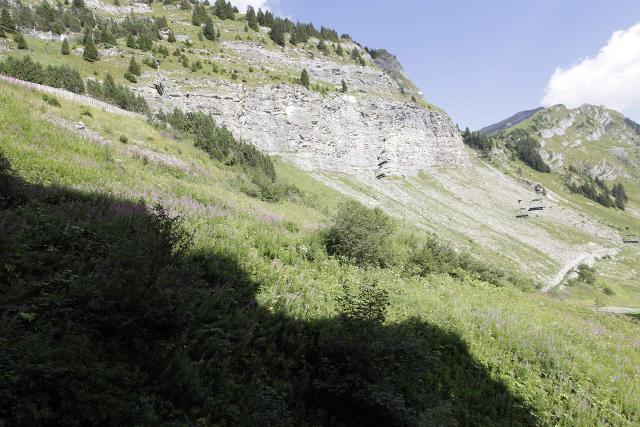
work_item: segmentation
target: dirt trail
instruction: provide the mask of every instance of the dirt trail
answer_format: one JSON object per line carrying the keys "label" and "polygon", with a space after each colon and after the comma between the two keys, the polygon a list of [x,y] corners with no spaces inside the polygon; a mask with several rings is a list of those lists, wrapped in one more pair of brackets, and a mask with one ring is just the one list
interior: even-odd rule
{"label": "dirt trail", "polygon": [[592,252],[579,254],[574,258],[565,264],[561,270],[555,275],[551,282],[542,289],[542,292],[547,292],[563,283],[575,270],[579,265],[584,264],[591,266],[595,263],[597,259],[607,256],[614,256],[619,252],[619,248],[602,248]]}
{"label": "dirt trail", "polygon": [[565,282],[565,281],[574,271],[580,264],[585,264],[591,267],[598,259],[607,256],[612,256],[617,255],[620,249],[616,248],[604,248],[588,253],[581,253],[563,266],[553,278],[551,282],[542,289],[542,292],[547,292]]}

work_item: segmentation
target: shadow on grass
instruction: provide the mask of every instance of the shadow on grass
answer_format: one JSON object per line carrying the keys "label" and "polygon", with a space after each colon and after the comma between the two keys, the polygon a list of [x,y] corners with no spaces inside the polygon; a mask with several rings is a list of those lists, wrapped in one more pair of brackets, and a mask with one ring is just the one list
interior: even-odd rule
{"label": "shadow on grass", "polygon": [[460,337],[414,318],[392,326],[373,321],[354,322],[341,318],[304,322],[264,310],[254,301],[257,287],[233,258],[222,254],[190,252],[190,240],[179,219],[171,218],[160,206],[151,209],[142,204],[53,187],[31,186],[11,174],[8,164],[0,154],[0,355],[0,425],[284,425],[530,425],[536,422],[529,409],[473,359]]}

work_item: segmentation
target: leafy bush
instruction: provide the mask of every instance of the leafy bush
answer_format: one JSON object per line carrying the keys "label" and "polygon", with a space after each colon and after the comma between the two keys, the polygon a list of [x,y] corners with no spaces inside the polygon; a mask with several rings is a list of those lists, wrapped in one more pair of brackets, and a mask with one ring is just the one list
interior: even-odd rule
{"label": "leafy bush", "polygon": [[331,227],[325,232],[324,239],[328,254],[337,256],[360,265],[386,265],[388,253],[387,249],[389,238],[394,230],[394,221],[379,208],[371,209],[355,201],[349,201],[342,204],[334,218]]}
{"label": "leafy bush", "polygon": [[72,92],[81,94],[85,92],[85,85],[78,71],[71,67],[66,65],[56,66],[47,66],[45,69],[39,62],[33,61],[28,55],[21,58],[10,56],[0,62],[0,72],[7,75],[20,79],[36,83],[68,90]]}
{"label": "leafy bush", "polygon": [[497,286],[513,285],[523,290],[531,290],[538,287],[536,283],[525,275],[508,271],[475,259],[467,253],[460,253],[438,239],[434,236],[430,236],[425,241],[414,244],[415,248],[410,252],[405,268],[412,274],[417,274],[423,276],[434,273],[445,273],[457,278],[472,277]]}
{"label": "leafy bush", "polygon": [[585,264],[580,264],[578,267],[578,279],[584,283],[591,286],[595,285],[597,277],[595,269]]}
{"label": "leafy bush", "polygon": [[358,284],[356,292],[351,289],[347,283],[343,284],[342,295],[337,298],[338,310],[342,319],[348,323],[359,326],[370,323],[380,325],[384,322],[387,308],[390,304],[388,294],[384,289],[380,289],[376,282],[368,283]]}
{"label": "leafy bush", "polygon": [[43,95],[42,99],[48,104],[55,107],[60,107],[61,105],[56,97],[55,97],[51,95]]}
{"label": "leafy bush", "polygon": [[21,33],[17,32],[16,31],[13,38],[16,45],[19,50],[24,50],[28,49],[28,46],[26,41],[24,37]]}

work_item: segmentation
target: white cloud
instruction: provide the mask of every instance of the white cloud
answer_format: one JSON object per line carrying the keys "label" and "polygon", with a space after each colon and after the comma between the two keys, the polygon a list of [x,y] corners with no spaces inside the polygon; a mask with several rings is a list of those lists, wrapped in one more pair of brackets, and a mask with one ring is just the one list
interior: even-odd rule
{"label": "white cloud", "polygon": [[572,108],[587,103],[606,106],[620,111],[636,109],[640,108],[640,24],[636,24],[630,28],[614,32],[606,44],[595,57],[584,59],[580,62],[566,69],[557,68],[548,83],[541,103],[545,106],[562,103]]}

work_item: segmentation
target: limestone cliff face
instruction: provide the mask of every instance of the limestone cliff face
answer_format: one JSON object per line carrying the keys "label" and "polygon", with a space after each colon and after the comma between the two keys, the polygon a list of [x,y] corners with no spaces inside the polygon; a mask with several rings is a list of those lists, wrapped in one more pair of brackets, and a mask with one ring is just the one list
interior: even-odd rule
{"label": "limestone cliff face", "polygon": [[397,83],[378,67],[338,63],[324,58],[310,58],[300,51],[290,49],[282,52],[264,49],[257,44],[235,42],[226,44],[225,49],[234,51],[257,66],[265,67],[282,66],[295,70],[307,69],[313,80],[338,85],[343,78],[350,89],[348,93],[332,92],[324,95],[295,84],[286,83],[254,85],[202,78],[185,78],[178,75],[168,78],[166,92],[162,97],[149,87],[139,89],[155,108],[167,111],[175,107],[188,111],[202,111],[210,113],[237,136],[255,145],[267,153],[279,155],[306,170],[320,170],[333,171],[366,170],[377,176],[387,175],[410,176],[437,166],[463,165],[468,161],[458,129],[446,114],[433,108],[429,109],[402,98]]}

